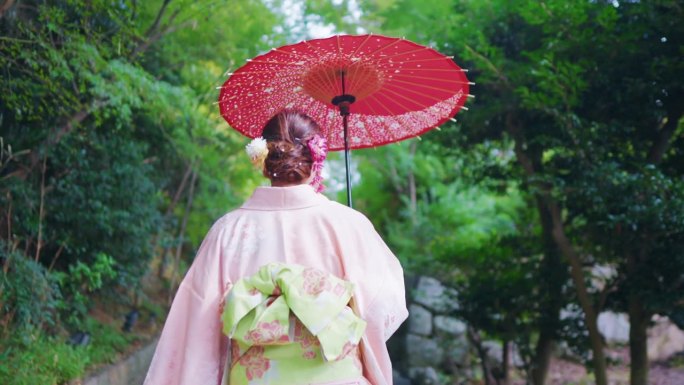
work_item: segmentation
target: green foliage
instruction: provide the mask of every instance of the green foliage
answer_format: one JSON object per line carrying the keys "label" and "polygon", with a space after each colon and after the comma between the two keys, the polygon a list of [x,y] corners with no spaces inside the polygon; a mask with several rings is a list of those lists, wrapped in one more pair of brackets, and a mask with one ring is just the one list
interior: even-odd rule
{"label": "green foliage", "polygon": [[[453,55],[476,84],[469,111],[459,116],[459,123],[400,145],[356,152],[362,182],[354,192],[356,207],[367,213],[411,272],[435,273],[458,290],[462,317],[491,336],[514,341],[531,356],[531,344],[544,328],[552,337],[582,342],[581,319],[558,322],[559,310],[575,299],[568,292],[567,266],[561,262],[544,207],[549,199],[558,204],[565,231],[586,265],[607,264],[618,269],[607,299],[590,286],[598,304],[622,310],[634,295],[648,303],[648,310],[681,318],[683,256],[682,179],[684,159],[682,38],[684,34],[681,7],[667,0],[641,2],[496,0],[366,0],[357,2],[364,12],[363,27],[370,31],[406,37]],[[67,321],[96,335],[99,329],[85,318],[92,292],[137,287],[156,251],[180,247],[190,255],[214,220],[243,200],[262,179],[243,157],[244,139],[223,124],[212,104],[226,69],[237,69],[247,58],[285,42],[286,33],[299,33],[299,29],[279,26],[287,18],[268,8],[283,6],[282,1],[119,1],[19,1],[0,18],[0,149],[0,259],[3,269],[0,291],[0,322],[44,348],[52,341],[64,357],[81,353],[37,334],[39,330],[60,330],[59,308]],[[353,2],[302,1],[304,21],[321,20],[351,31],[357,28],[348,14]],[[30,365],[40,353],[24,342],[3,357]],[[103,340],[119,349],[125,341],[106,330]],[[51,383],[69,376],[61,374],[34,382]],[[69,374],[81,370],[75,367],[55,371]],[[90,361],[112,357],[109,351]]]}
{"label": "green foliage", "polygon": [[0,378],[4,384],[11,385],[50,384],[61,384],[82,375],[90,361],[86,347],[74,347],[62,341],[39,334],[35,334],[26,340],[19,340],[15,339],[7,341],[2,346],[0,365]]}
{"label": "green foliage", "polygon": [[[124,298],[140,291],[141,281],[157,251],[181,245],[184,255],[191,255],[213,221],[245,198],[261,178],[243,157],[244,138],[231,130],[219,117],[214,102],[226,69],[235,68],[247,59],[285,39],[273,30],[282,17],[269,9],[268,2],[242,0],[227,2],[172,0],[107,2],[103,1],[64,0],[51,2],[27,1],[16,3],[0,17],[0,65],[4,69],[0,86],[0,261],[3,268],[0,284],[0,318],[4,336],[20,331],[26,337],[63,331],[65,326],[89,330],[96,341],[99,330],[86,319],[94,293],[105,294],[110,301],[135,302],[136,298]],[[108,332],[102,336],[117,351],[128,341]],[[112,360],[111,351],[102,351],[89,362]],[[63,382],[60,374],[59,379],[38,377],[39,384]],[[195,175],[192,186],[181,178],[188,170]],[[189,262],[181,261],[178,270]]]}
{"label": "green foliage", "polygon": [[89,334],[89,344],[84,346],[72,346],[59,337],[49,337],[37,331],[21,336],[17,336],[3,340],[0,346],[0,379],[4,385],[25,385],[38,383],[45,384],[61,384],[83,376],[90,365],[115,363],[137,337],[126,334],[109,325],[103,324],[91,318],[87,318],[83,323],[83,331]]}
{"label": "green foliage", "polygon": [[[146,269],[150,254],[149,239],[155,231],[159,217],[157,209],[157,190],[151,178],[152,167],[144,162],[144,146],[116,137],[101,135],[92,132],[67,137],[58,147],[50,162],[53,172],[63,174],[58,177],[53,174],[48,180],[53,189],[45,202],[49,209],[45,222],[47,239],[55,239],[56,243],[66,245],[64,255],[59,262],[71,264],[80,261],[91,263],[101,252],[114,257],[118,262],[116,267],[122,284],[133,285]],[[117,240],[112,242],[102,240]]]}
{"label": "green foliage", "polygon": [[[476,170],[462,175],[485,175],[485,186],[494,186],[494,192],[517,186],[528,208],[518,212],[515,232],[480,243],[486,233],[464,233],[473,240],[473,247],[459,240],[460,225],[468,230],[467,216],[457,206],[429,213],[419,227],[439,227],[441,223],[453,223],[453,236],[445,234],[438,251],[453,250],[455,263],[441,270],[452,269],[474,325],[503,338],[502,318],[519,315],[522,320],[535,320],[522,326],[512,321],[521,335],[545,329],[553,339],[565,338],[576,346],[585,344],[584,320],[572,317],[559,322],[560,308],[577,309],[578,297],[568,294],[567,265],[560,260],[558,238],[553,235],[561,227],[588,272],[593,265],[616,268],[617,275],[607,280],[604,292],[588,276],[578,278],[588,283],[593,306],[598,312],[605,306],[626,311],[628,301],[642,300],[647,320],[655,312],[680,318],[684,270],[682,247],[684,81],[682,77],[682,8],[670,1],[632,2],[585,2],[515,0],[441,0],[419,5],[415,0],[361,1],[370,31],[409,37],[455,56],[456,63],[470,70],[468,77],[477,84],[471,91],[476,97],[459,119],[458,138],[439,135],[435,142],[476,161],[465,168]],[[477,156],[468,155],[477,147],[489,143],[514,153],[517,167],[488,167],[484,171]],[[454,223],[448,217],[464,215],[464,222]],[[499,291],[512,294],[510,298],[496,298]],[[534,231],[522,231],[525,220]],[[550,214],[554,210],[561,217],[554,220]],[[468,198],[482,205],[482,198]],[[398,231],[413,234],[400,226]]]}
{"label": "green foliage", "polygon": [[78,261],[74,264],[69,265],[67,272],[55,272],[53,274],[61,289],[63,300],[59,302],[59,308],[65,315],[65,321],[71,326],[79,328],[89,309],[89,295],[95,291],[103,287],[103,284],[115,277],[117,272],[114,269],[115,262],[113,258],[103,253],[99,253],[96,257],[92,264],[90,265]]}
{"label": "green foliage", "polygon": [[44,327],[55,327],[58,321],[57,311],[62,298],[57,282],[53,276],[46,270],[44,266],[16,251],[7,252],[8,246],[4,242],[0,242],[0,260],[7,269],[0,274],[0,303],[2,307],[0,311],[3,330],[0,333],[3,338],[9,334],[13,333],[20,336],[25,336]]}
{"label": "green foliage", "polygon": [[[458,151],[442,143],[460,140],[452,137],[454,127],[446,127],[443,131],[426,135],[426,139],[378,149],[355,152],[355,159],[360,159],[361,184],[355,189],[356,207],[365,211],[386,236],[386,240],[409,274],[429,274],[437,277],[457,291],[458,309],[455,314],[468,322],[470,326],[486,332],[489,337],[516,342],[520,353],[529,367],[540,321],[550,293],[540,287],[544,256],[538,241],[539,233],[534,211],[530,209],[529,195],[518,187],[514,179],[512,150],[507,140],[489,141]],[[415,202],[411,198],[411,191],[415,191]]]}
{"label": "green foliage", "polygon": [[432,263],[443,261],[459,266],[459,261],[451,259],[465,257],[481,251],[490,245],[516,232],[516,220],[519,215],[517,211],[521,209],[522,201],[514,188],[502,195],[488,191],[482,187],[466,186],[458,182],[447,185],[441,185],[433,181],[430,187],[430,199],[421,199],[416,203],[415,224],[410,221],[403,222],[395,221],[389,225],[389,240],[395,247],[399,255],[407,257],[404,261],[408,267],[428,266]]}
{"label": "green foliage", "polygon": [[[683,181],[666,176],[656,166],[648,165],[640,169],[626,169],[618,163],[602,163],[588,170],[577,181],[575,193],[570,196],[571,200],[570,207],[584,215],[576,220],[590,235],[596,256],[609,261],[615,261],[624,283],[614,297],[612,305],[621,311],[627,308],[626,298],[632,292],[642,299],[651,313],[670,314],[682,298],[680,282],[684,264],[684,188]],[[592,209],[581,209],[577,206],[586,206]],[[635,260],[635,266],[630,266],[630,260]],[[635,268],[641,274],[634,274]]]}

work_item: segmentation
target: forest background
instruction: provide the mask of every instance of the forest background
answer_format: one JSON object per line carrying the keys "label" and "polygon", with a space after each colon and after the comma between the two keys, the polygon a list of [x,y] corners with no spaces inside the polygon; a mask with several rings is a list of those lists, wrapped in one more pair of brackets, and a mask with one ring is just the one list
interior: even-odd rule
{"label": "forest background", "polygon": [[[355,206],[371,219],[411,274],[431,274],[457,290],[459,307],[455,315],[467,321],[472,336],[483,335],[517,347],[523,359],[522,371],[528,384],[545,384],[554,348],[562,343],[583,357],[597,384],[607,385],[605,346],[597,327],[597,313],[608,309],[629,314],[631,383],[643,385],[648,380],[647,329],[654,314],[665,315],[684,328],[684,38],[684,5],[679,1],[385,0],[298,1],[76,0],[36,1],[4,0],[0,10],[0,382],[57,384],[82,375],[88,367],[112,361],[140,336],[119,331],[122,322],[158,322],[206,230],[223,213],[238,206],[263,179],[242,153],[247,140],[231,130],[213,105],[227,69],[236,69],[247,59],[276,46],[308,38],[313,29],[352,33],[371,32],[405,37],[453,56],[476,84],[470,92],[476,95],[456,122],[402,144],[355,152]],[[330,196],[336,200],[342,164],[333,158],[328,164]],[[485,369],[479,382],[501,382]]]}

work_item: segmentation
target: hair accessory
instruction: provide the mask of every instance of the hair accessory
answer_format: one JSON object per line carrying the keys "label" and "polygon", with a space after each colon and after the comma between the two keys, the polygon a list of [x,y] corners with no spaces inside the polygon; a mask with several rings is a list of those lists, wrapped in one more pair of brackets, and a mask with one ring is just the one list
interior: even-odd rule
{"label": "hair accessory", "polygon": [[316,192],[322,192],[325,188],[321,174],[323,167],[323,163],[327,155],[327,143],[325,139],[316,133],[307,143],[307,147],[309,148],[313,162],[311,169],[313,176],[310,185],[314,188]]}
{"label": "hair accessory", "polygon": [[266,140],[261,137],[255,137],[250,143],[246,145],[245,149],[253,165],[258,168],[263,169],[264,162],[268,154],[268,149]]}

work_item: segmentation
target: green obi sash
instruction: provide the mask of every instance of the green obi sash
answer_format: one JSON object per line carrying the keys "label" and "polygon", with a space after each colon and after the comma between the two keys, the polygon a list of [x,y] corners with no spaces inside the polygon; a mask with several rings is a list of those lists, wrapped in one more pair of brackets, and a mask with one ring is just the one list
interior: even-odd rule
{"label": "green obi sash", "polygon": [[230,385],[253,384],[285,385],[289,384],[325,382],[362,378],[362,371],[358,353],[358,344],[365,330],[366,322],[357,316],[348,305],[353,293],[353,284],[322,271],[293,264],[272,263],[262,267],[255,275],[239,280],[227,295],[222,316],[224,331],[231,339],[232,364],[230,374]]}

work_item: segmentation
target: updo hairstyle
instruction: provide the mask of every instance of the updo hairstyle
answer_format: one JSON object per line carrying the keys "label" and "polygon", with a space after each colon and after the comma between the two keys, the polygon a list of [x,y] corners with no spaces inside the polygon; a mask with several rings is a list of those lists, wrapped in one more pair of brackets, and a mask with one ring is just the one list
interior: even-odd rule
{"label": "updo hairstyle", "polygon": [[307,180],[310,176],[313,162],[311,153],[307,145],[308,140],[321,131],[318,124],[306,114],[293,110],[283,110],[271,118],[264,127],[262,136],[267,142],[269,152],[264,163],[263,174],[273,182],[284,184],[299,184]]}

